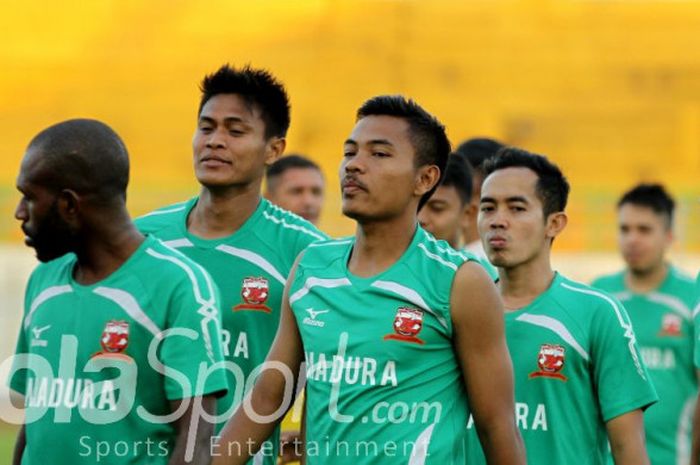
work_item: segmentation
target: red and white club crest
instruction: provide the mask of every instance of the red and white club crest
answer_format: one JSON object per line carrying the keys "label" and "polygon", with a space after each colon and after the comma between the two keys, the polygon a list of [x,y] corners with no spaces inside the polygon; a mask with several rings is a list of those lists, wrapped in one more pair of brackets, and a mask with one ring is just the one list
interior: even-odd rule
{"label": "red and white club crest", "polygon": [[663,316],[662,321],[662,325],[659,336],[680,336],[682,329],[682,320],[680,316],[672,313],[668,313]]}
{"label": "red and white club crest", "polygon": [[530,378],[545,377],[559,379],[565,381],[568,379],[560,373],[564,366],[565,362],[565,349],[563,346],[556,344],[542,344],[538,354],[537,361],[538,371],[534,372],[529,375]]}
{"label": "red and white club crest", "polygon": [[235,306],[233,311],[248,310],[256,310],[270,313],[271,309],[267,306],[265,304],[269,296],[269,283],[267,279],[263,277],[248,277],[243,280],[241,292],[241,296],[243,299],[243,303]]}
{"label": "red and white club crest", "polygon": [[100,340],[100,344],[104,353],[116,354],[121,353],[127,348],[129,339],[129,323],[122,320],[112,320],[107,322]]}
{"label": "red and white club crest", "polygon": [[399,340],[407,342],[411,342],[421,344],[425,342],[417,337],[423,326],[423,311],[418,309],[406,307],[401,307],[397,309],[393,324],[394,334],[389,334],[383,337],[386,340]]}

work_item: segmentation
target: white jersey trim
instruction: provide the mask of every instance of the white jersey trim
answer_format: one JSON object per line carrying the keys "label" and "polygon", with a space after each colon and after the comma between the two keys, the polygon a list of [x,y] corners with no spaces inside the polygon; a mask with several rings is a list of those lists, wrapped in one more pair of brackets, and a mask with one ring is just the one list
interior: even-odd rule
{"label": "white jersey trim", "polygon": [[564,324],[557,320],[548,316],[525,313],[516,318],[516,320],[544,328],[548,329],[560,336],[563,340],[578,352],[584,360],[589,361],[590,357],[586,350],[579,344]]}
{"label": "white jersey trim", "polygon": [[561,283],[561,286],[572,291],[597,297],[609,303],[613,309],[620,325],[624,330],[624,336],[628,341],[628,348],[638,373],[641,378],[646,381],[646,376],[637,351],[635,347],[636,343],[636,338],[630,321],[625,321],[623,314],[623,310],[621,310],[616,302],[608,296],[599,292],[588,289],[582,289],[571,286],[566,283]]}
{"label": "white jersey trim", "polygon": [[167,246],[173,248],[189,247],[193,247],[194,245],[189,239],[185,238],[181,238],[179,239],[168,240],[166,241],[161,241]]}
{"label": "white jersey trim", "polygon": [[418,246],[424,253],[427,257],[440,263],[445,266],[457,271],[458,267],[457,265],[448,261],[444,259],[438,255],[434,254],[427,250],[426,246],[422,243],[419,243]]}
{"label": "white jersey trim", "polygon": [[288,223],[284,220],[271,215],[263,210],[263,217],[268,220],[285,228],[294,230],[302,232],[315,238],[319,240],[324,240],[328,238],[311,230],[302,226],[297,225]]}
{"label": "white jersey trim", "polygon": [[122,308],[131,318],[137,322],[147,330],[155,337],[159,338],[162,331],[144,312],[133,295],[121,289],[100,286],[92,291],[94,293],[110,300],[114,302]]}
{"label": "white jersey trim", "polygon": [[177,206],[165,209],[158,210],[148,213],[137,218],[138,219],[167,214],[179,212],[185,210],[187,206],[187,202],[182,203]]}
{"label": "white jersey trim", "polygon": [[29,328],[33,315],[39,306],[48,300],[52,298],[63,294],[72,292],[73,290],[70,285],[63,285],[59,286],[53,286],[45,289],[31,302],[30,309],[24,320],[24,328],[25,330]]}
{"label": "white jersey trim", "polygon": [[286,278],[268,261],[260,255],[251,251],[234,247],[223,244],[216,247],[216,249],[227,254],[232,255],[252,263],[267,272],[284,286],[286,283]]}
{"label": "white jersey trim", "polygon": [[289,304],[291,305],[308,294],[313,287],[329,288],[333,288],[347,286],[351,286],[352,284],[348,278],[324,279],[325,278],[308,277],[302,288],[297,291],[289,297]]}
{"label": "white jersey trim", "polygon": [[213,322],[216,329],[220,332],[220,327],[218,317],[218,310],[216,307],[216,298],[211,281],[208,275],[201,266],[195,263],[195,265],[202,274],[205,280],[209,294],[209,298],[204,298],[193,269],[181,260],[174,256],[161,254],[150,248],[145,251],[153,257],[161,260],[168,261],[176,265],[186,273],[191,283],[195,299],[200,306],[196,311],[203,317],[200,324],[207,354],[211,362],[215,363],[212,340],[208,324]]}
{"label": "white jersey trim", "polygon": [[444,318],[439,315],[432,309],[428,305],[420,295],[414,290],[395,282],[378,280],[372,283],[371,286],[376,288],[385,290],[393,293],[405,299],[415,305],[423,309],[434,316],[442,326],[446,329],[449,327]]}

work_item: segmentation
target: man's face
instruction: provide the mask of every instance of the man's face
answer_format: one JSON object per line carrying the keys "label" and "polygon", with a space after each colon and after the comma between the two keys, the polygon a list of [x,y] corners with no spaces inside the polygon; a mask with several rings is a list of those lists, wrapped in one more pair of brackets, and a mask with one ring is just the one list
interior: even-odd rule
{"label": "man's face", "polygon": [[58,195],[47,187],[42,185],[41,181],[43,177],[37,153],[30,148],[22,162],[19,175],[17,179],[17,188],[22,195],[15,211],[15,218],[21,222],[21,227],[25,235],[25,244],[35,249],[37,258],[43,262],[52,260],[72,251],[76,242],[76,235],[60,215]]}
{"label": "man's face", "polygon": [[649,271],[663,263],[665,255],[673,240],[672,232],[665,217],[655,212],[649,207],[627,203],[618,208],[618,242],[621,253],[630,270],[634,272],[644,273]]}
{"label": "man's face", "polygon": [[282,151],[276,151],[275,140],[279,143],[280,139],[272,136],[268,141],[265,136],[265,124],[261,116],[261,112],[257,105],[250,105],[237,94],[218,94],[209,99],[203,107],[198,120],[198,124],[193,139],[193,147],[195,174],[199,182],[206,187],[225,187],[249,184],[262,179],[266,166],[274,161]]}
{"label": "man's face", "polygon": [[275,179],[272,186],[268,186],[269,190],[268,194],[269,200],[277,205],[294,213],[316,224],[319,218],[324,198],[324,180],[322,174],[314,168],[289,168]]}
{"label": "man's face", "polygon": [[358,121],[344,146],[344,156],[340,169],[342,201],[342,210],[345,215],[356,220],[379,220],[399,216],[419,198],[422,191],[417,178],[419,177],[414,161],[414,149],[409,137],[409,125],[404,119],[388,116],[368,116]]}
{"label": "man's face", "polygon": [[478,226],[486,254],[493,265],[507,269],[511,269],[530,262],[550,248],[551,240],[556,234],[552,232],[550,222],[543,217],[543,205],[536,192],[537,174],[530,169],[517,167],[498,170],[488,176],[482,185]]}
{"label": "man's face", "polygon": [[438,239],[447,241],[454,248],[458,247],[461,230],[468,218],[468,213],[469,205],[462,202],[457,190],[454,186],[449,186],[441,185],[430,198],[426,204],[421,208],[418,218],[421,225]]}

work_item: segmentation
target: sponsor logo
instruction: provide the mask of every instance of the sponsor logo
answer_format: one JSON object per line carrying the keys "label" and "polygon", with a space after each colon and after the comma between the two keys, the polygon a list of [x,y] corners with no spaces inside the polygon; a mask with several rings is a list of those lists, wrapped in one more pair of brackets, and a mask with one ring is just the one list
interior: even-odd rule
{"label": "sponsor logo", "polygon": [[659,336],[664,337],[678,337],[682,336],[682,321],[681,317],[672,313],[668,313],[663,316]]}
{"label": "sponsor logo", "polygon": [[36,327],[32,328],[33,340],[32,338],[31,345],[33,347],[37,346],[40,347],[46,347],[49,342],[41,338],[42,333],[47,330],[51,327],[51,325],[47,325],[43,327]]}
{"label": "sponsor logo", "polygon": [[124,353],[129,343],[129,323],[123,320],[109,320],[106,324],[100,339],[100,345],[102,350],[94,354],[93,357],[106,357],[121,358],[127,360],[133,359]]}
{"label": "sponsor logo", "polygon": [[306,325],[318,327],[325,327],[325,322],[317,319],[318,316],[329,312],[329,310],[313,310],[313,308],[308,308],[304,310],[310,315],[303,319],[302,324]]}
{"label": "sponsor logo", "polygon": [[406,307],[401,307],[397,309],[393,324],[394,334],[389,334],[384,336],[384,340],[396,340],[424,345],[424,341],[417,337],[423,326],[423,311],[418,309]]}
{"label": "sponsor logo", "polygon": [[246,310],[259,311],[267,313],[271,313],[271,309],[265,304],[269,296],[269,284],[267,279],[263,277],[249,277],[244,279],[242,284],[241,295],[243,302],[233,307],[233,311],[244,311]]}
{"label": "sponsor logo", "polygon": [[537,364],[538,370],[530,374],[529,378],[534,378],[541,377],[558,379],[563,381],[567,381],[567,377],[560,373],[564,366],[565,362],[565,349],[563,346],[556,344],[542,344],[537,359]]}

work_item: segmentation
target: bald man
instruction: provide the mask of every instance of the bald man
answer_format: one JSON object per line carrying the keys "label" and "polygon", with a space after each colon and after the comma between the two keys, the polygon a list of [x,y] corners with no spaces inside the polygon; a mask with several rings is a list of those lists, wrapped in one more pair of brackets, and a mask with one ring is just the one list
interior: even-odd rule
{"label": "bald man", "polygon": [[202,268],[152,237],[144,237],[131,222],[125,203],[129,172],[128,152],[119,136],[106,125],[93,119],[68,120],[43,130],[31,141],[22,161],[16,186],[22,195],[14,215],[22,224],[26,244],[34,248],[41,263],[33,272],[26,289],[25,306],[10,383],[12,389],[24,397],[26,424],[21,428],[15,448],[14,464],[74,464],[115,463],[152,464],[209,463],[208,443],[214,427],[200,419],[203,411],[215,411],[215,398],[228,390],[225,371],[215,365],[223,360],[217,290]]}

